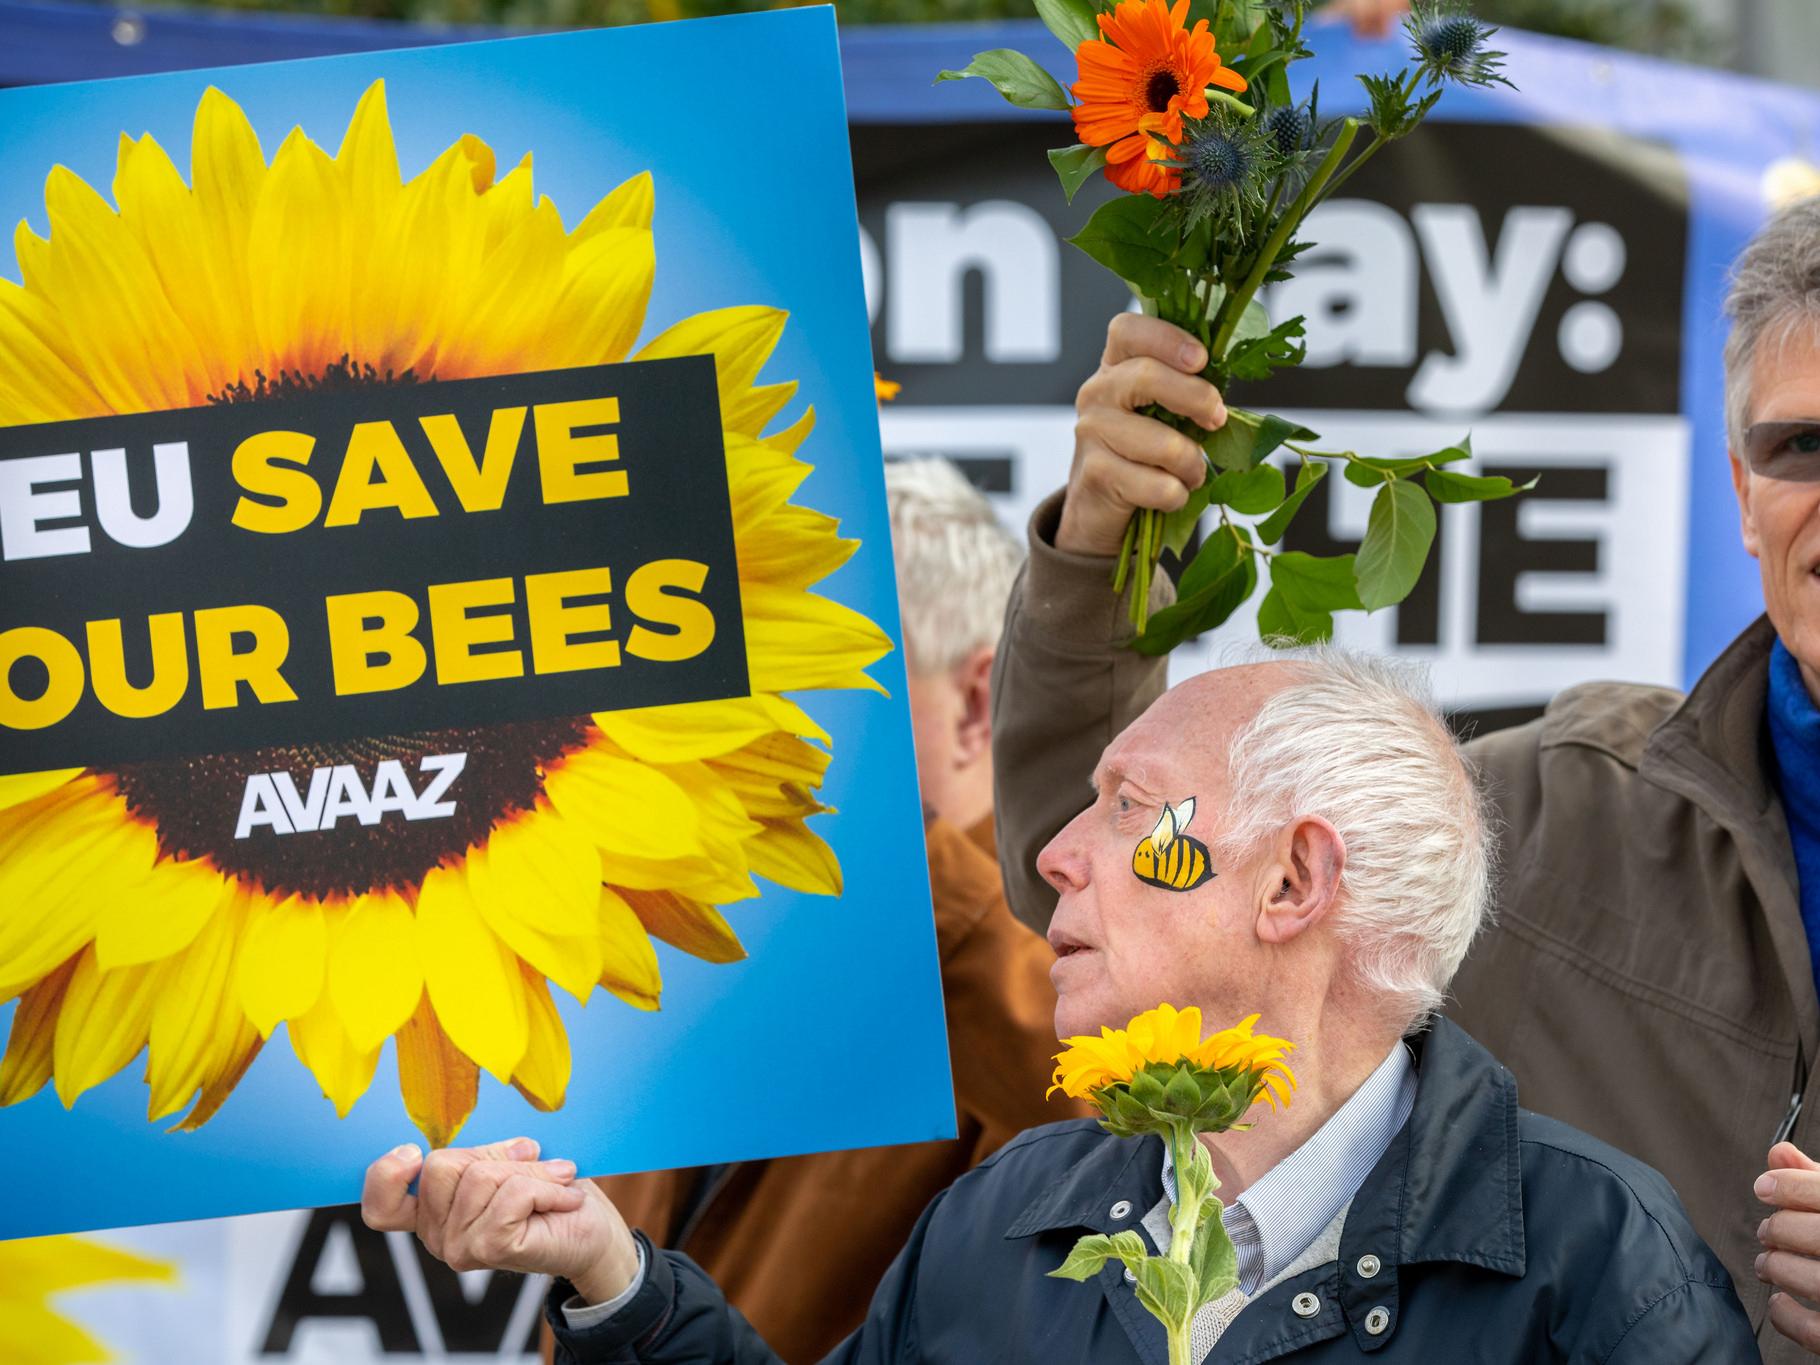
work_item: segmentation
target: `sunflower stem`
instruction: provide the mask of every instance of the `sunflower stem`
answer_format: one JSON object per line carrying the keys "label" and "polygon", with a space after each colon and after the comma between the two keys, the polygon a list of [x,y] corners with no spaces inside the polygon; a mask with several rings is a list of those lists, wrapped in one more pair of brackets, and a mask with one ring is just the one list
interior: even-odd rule
{"label": "sunflower stem", "polygon": [[1135,513],[1127,524],[1116,562],[1113,580],[1113,588],[1115,595],[1123,592],[1127,580],[1138,517]]}

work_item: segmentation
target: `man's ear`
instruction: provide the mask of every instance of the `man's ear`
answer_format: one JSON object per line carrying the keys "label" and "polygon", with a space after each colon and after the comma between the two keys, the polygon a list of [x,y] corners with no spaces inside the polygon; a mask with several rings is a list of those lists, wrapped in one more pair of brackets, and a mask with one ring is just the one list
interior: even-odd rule
{"label": "man's ear", "polygon": [[1283,830],[1278,839],[1277,856],[1266,868],[1257,928],[1259,939],[1273,943],[1286,943],[1320,922],[1336,903],[1346,856],[1345,843],[1336,829],[1323,818],[1305,815]]}
{"label": "man's ear", "polygon": [[1759,536],[1748,498],[1748,490],[1750,474],[1738,454],[1733,450],[1729,455],[1732,481],[1739,506],[1743,546],[1754,559],[1759,554]]}
{"label": "man's ear", "polygon": [[957,716],[955,740],[955,758],[957,766],[967,766],[990,753],[990,682],[995,646],[985,645],[976,649],[954,667],[952,678],[961,703]]}

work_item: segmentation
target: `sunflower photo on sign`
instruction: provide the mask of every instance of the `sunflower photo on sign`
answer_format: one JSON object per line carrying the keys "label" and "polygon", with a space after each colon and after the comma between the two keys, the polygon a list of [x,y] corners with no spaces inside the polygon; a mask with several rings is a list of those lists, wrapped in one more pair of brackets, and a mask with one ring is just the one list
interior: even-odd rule
{"label": "sunflower photo on sign", "polygon": [[[108,1171],[139,1170],[137,1207],[24,1205],[0,1214],[0,1237],[346,1200],[375,1145],[413,1135],[439,1147],[478,1123],[554,1134],[601,1173],[800,1150],[811,1137],[755,1077],[725,1076],[728,1053],[771,1031],[800,1038],[827,1011],[901,994],[922,1084],[859,1112],[828,1147],[931,1137],[947,1122],[946,1060],[903,687],[833,24],[828,12],[806,12],[0,93],[0,161],[17,230],[0,288],[0,1151],[76,1147]],[[661,69],[704,56],[789,73],[794,118],[812,155],[712,178],[656,134]],[[711,1066],[729,1115],[724,1151],[704,1154],[655,1100],[657,1079]],[[860,1055],[852,1034],[820,1043],[832,1065]],[[883,986],[851,968],[871,955],[895,968]]]}

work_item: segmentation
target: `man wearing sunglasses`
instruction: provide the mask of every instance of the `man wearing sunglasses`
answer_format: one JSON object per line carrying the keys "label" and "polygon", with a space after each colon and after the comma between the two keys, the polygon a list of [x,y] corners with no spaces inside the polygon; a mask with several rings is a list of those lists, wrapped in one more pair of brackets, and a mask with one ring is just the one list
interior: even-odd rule
{"label": "man wearing sunglasses", "polygon": [[[1820,1162],[1820,1090],[1809,1078],[1820,1053],[1820,399],[1820,199],[1791,208],[1761,231],[1739,260],[1728,302],[1727,423],[1744,546],[1759,561],[1766,613],[1723,653],[1686,696],[1657,687],[1597,682],[1567,690],[1534,723],[1482,737],[1469,747],[1500,815],[1505,851],[1494,927],[1481,937],[1455,981],[1448,1013],[1515,1072],[1524,1105],[1582,1128],[1663,1171],[1732,1275],[1770,1365],[1809,1359],[1820,1347],[1820,1303]],[[1123,648],[1130,633],[1105,587],[1126,521],[1136,507],[1177,508],[1205,473],[1193,443],[1140,413],[1151,402],[1217,427],[1224,406],[1198,373],[1205,357],[1187,335],[1154,319],[1124,316],[1114,322],[1101,368],[1080,390],[1075,461],[1068,488],[1032,515],[1028,568],[1012,598],[994,677],[994,742],[1001,861],[1014,911],[1040,927],[1053,911],[1055,893],[1034,873],[1035,853],[1083,804],[1095,752],[1164,689],[1164,664]]]}

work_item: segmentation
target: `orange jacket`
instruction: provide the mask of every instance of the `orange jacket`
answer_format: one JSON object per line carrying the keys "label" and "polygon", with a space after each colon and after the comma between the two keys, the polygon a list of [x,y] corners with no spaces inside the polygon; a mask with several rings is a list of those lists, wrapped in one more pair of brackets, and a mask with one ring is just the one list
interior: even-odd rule
{"label": "orange jacket", "polygon": [[931,1198],[1023,1129],[1087,1112],[1061,1097],[1044,1101],[1057,1049],[1053,1026],[1054,995],[1047,976],[1053,957],[1045,942],[1011,917],[1002,893],[989,820],[968,834],[936,819],[926,830],[958,1123],[956,1140],[739,1163],[712,1169],[704,1192],[702,1170],[685,1170],[609,1178],[600,1182],[632,1226],[643,1228],[655,1244],[680,1249],[702,1265],[781,1357],[795,1365],[818,1361],[859,1325],[878,1282]]}

